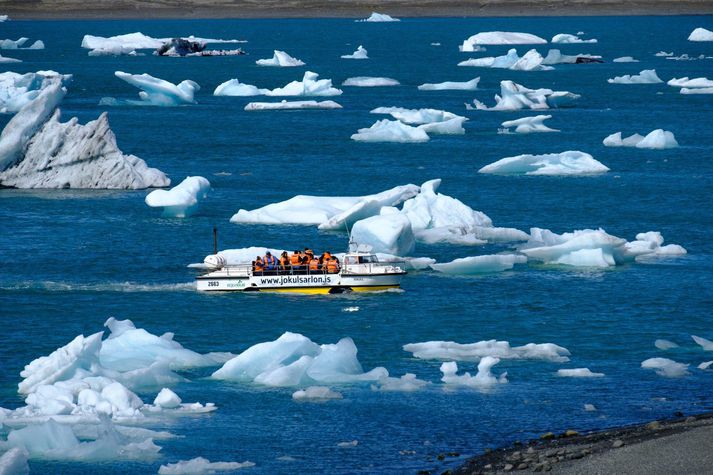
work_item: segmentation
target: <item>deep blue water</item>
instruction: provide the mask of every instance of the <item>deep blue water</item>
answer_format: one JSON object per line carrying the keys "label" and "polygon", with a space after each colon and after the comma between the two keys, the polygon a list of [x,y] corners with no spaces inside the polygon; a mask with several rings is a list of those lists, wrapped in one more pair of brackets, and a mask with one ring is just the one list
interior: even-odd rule
{"label": "deep blue water", "polygon": [[[416,360],[401,349],[405,343],[433,340],[468,342],[490,339],[507,340],[514,344],[553,342],[572,351],[570,364],[502,360],[494,372],[508,371],[510,382],[489,392],[443,390],[440,384],[415,393],[374,393],[368,385],[336,386],[345,399],[324,404],[297,404],[288,390],[205,380],[211,370],[194,371],[175,389],[184,401],[215,402],[219,408],[213,415],[175,420],[165,428],[186,437],[160,442],[162,457],[153,464],[116,462],[93,465],[30,461],[36,472],[155,472],[160,464],[202,456],[212,460],[255,461],[254,473],[415,471],[446,468],[460,459],[435,460],[438,453],[456,451],[463,457],[552,430],[588,430],[713,409],[711,374],[694,368],[712,357],[691,341],[691,333],[713,339],[713,250],[711,246],[713,171],[712,95],[683,95],[669,85],[609,85],[605,79],[654,67],[661,78],[711,76],[713,60],[673,61],[653,55],[659,51],[713,56],[713,43],[691,43],[685,39],[696,26],[712,28],[713,17],[696,17],[416,19],[387,24],[354,23],[350,20],[295,20],[8,22],[0,24],[0,37],[43,39],[45,51],[3,51],[24,61],[0,69],[22,72],[50,69],[75,75],[61,108],[65,120],[76,115],[84,123],[106,109],[120,147],[170,175],[175,185],[187,175],[207,176],[214,188],[200,214],[188,219],[165,219],[142,203],[147,192],[0,190],[0,407],[13,408],[23,404],[16,391],[23,365],[69,342],[75,335],[99,332],[107,317],[128,318],[153,333],[175,332],[175,339],[194,351],[241,351],[255,343],[273,340],[285,331],[299,332],[319,343],[333,343],[345,335],[354,338],[365,370],[384,365],[394,377],[409,372],[438,383],[440,362]],[[600,270],[529,265],[510,272],[476,278],[447,278],[426,271],[407,276],[401,293],[349,296],[204,295],[189,288],[193,275],[185,266],[212,252],[211,226],[219,226],[221,249],[261,245],[282,248],[344,249],[347,236],[299,226],[239,226],[228,223],[231,214],[302,194],[359,195],[442,177],[441,191],[487,213],[499,227],[545,227],[557,232],[596,227],[631,241],[638,232],[655,230],[689,250],[686,257]],[[546,73],[456,67],[457,62],[480,54],[459,53],[457,45],[474,33],[491,30],[525,31],[550,39],[554,34],[584,32],[598,44],[558,45],[564,53],[602,54],[605,64],[561,65]],[[398,78],[402,87],[343,89],[343,110],[249,113],[242,109],[252,98],[212,97],[213,88],[230,78],[270,89],[299,78],[307,68],[339,85],[346,77],[368,75]],[[84,34],[108,36],[138,31],[156,37],[189,35],[247,39],[248,56],[180,59],[152,57],[90,57],[79,47]],[[524,85],[581,93],[575,107],[554,111],[548,125],[563,131],[555,134],[497,135],[499,123],[528,113],[465,112],[463,104],[476,97],[490,106],[504,78]],[[436,136],[426,144],[365,144],[351,141],[349,135],[381,118],[368,113],[373,107],[392,106],[440,108],[469,116],[464,136]],[[584,150],[612,169],[606,175],[578,178],[490,176],[477,174],[478,168],[508,155]],[[195,105],[180,107],[99,107],[100,97],[135,98],[138,91],[113,76],[115,70],[153,75],[175,83],[191,78],[202,86]],[[663,151],[605,148],[601,142],[611,132],[646,133],[657,128],[673,131],[682,147]],[[639,368],[642,360],[660,355],[691,364],[690,375],[670,380]],[[444,261],[502,249],[419,245],[416,254]],[[418,83],[469,80],[480,75],[480,91],[418,92]],[[307,62],[306,68],[260,68],[253,61],[271,56],[277,48]],[[607,376],[590,379],[557,378],[558,368],[586,366]],[[353,52],[360,43],[369,51],[369,61],[340,60],[338,56]],[[652,345],[659,337],[682,345],[664,353]],[[611,63],[611,58],[632,55],[641,63]],[[359,440],[355,448],[337,448],[338,442]],[[487,55],[505,54],[504,47],[488,47]],[[584,412],[584,403],[596,404],[597,412]],[[459,366],[473,373],[475,364]],[[140,395],[150,403],[155,393]]]}

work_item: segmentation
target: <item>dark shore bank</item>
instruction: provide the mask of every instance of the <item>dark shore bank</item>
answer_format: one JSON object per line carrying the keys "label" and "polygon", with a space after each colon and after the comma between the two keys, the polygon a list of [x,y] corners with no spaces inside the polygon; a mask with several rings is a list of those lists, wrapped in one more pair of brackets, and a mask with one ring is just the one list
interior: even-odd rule
{"label": "dark shore bank", "polygon": [[263,18],[335,17],[367,18],[372,10],[398,17],[438,17],[539,16],[561,15],[565,16],[600,15],[648,15],[713,14],[713,3],[709,0],[682,0],[678,1],[646,0],[623,1],[617,0],[464,0],[389,0],[360,2],[341,0],[155,0],[0,0],[0,13],[15,19],[109,19],[132,18],[136,19],[179,18]]}

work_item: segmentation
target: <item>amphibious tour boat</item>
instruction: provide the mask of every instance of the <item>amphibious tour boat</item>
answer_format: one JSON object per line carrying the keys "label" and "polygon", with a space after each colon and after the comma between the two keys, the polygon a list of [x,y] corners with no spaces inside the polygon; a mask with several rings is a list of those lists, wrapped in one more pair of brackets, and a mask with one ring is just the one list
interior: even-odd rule
{"label": "amphibious tour boat", "polygon": [[252,291],[285,292],[315,294],[375,291],[399,288],[401,280],[406,273],[403,267],[393,262],[380,262],[375,254],[360,246],[351,246],[349,251],[344,256],[338,270],[330,272],[326,269],[315,270],[304,267],[257,271],[251,264],[227,265],[224,258],[218,254],[207,256],[204,262],[210,270],[206,273],[196,277],[198,291]]}

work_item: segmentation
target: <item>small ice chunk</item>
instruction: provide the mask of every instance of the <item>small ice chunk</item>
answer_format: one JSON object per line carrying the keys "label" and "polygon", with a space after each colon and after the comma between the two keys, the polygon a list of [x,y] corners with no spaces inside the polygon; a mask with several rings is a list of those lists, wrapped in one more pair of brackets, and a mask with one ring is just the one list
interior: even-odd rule
{"label": "small ice chunk", "polygon": [[503,111],[508,111],[524,109],[547,109],[551,107],[559,107],[579,98],[580,96],[567,91],[554,91],[550,89],[538,89],[534,90],[510,81],[501,81],[501,94],[495,96],[496,105],[490,108],[476,100],[474,102],[477,110]]}
{"label": "small ice chunk", "polygon": [[660,51],[654,54],[656,55],[653,56],[660,57],[670,57],[674,55],[674,54],[675,53],[671,52]]}
{"label": "small ice chunk", "polygon": [[338,447],[343,448],[352,448],[357,446],[358,445],[358,441],[356,440],[351,440],[353,441],[339,442],[337,445]]}
{"label": "small ice chunk", "polygon": [[519,57],[516,49],[510,49],[506,55],[495,57],[487,57],[471,59],[459,62],[458,66],[480,67],[491,68],[527,71],[543,71],[553,69],[552,67],[543,65],[544,58],[534,49],[530,50],[523,56]]}
{"label": "small ice chunk", "polygon": [[593,404],[585,403],[584,406],[584,410],[588,412],[593,412],[597,410],[597,409]]}
{"label": "small ice chunk", "polygon": [[431,383],[430,382],[418,379],[415,374],[407,373],[400,378],[388,377],[383,377],[378,380],[377,384],[371,386],[372,390],[402,392],[412,392],[420,390]]}
{"label": "small ice chunk", "polygon": [[503,45],[526,44],[546,44],[546,40],[535,35],[527,33],[515,32],[489,31],[491,32],[481,32],[466,39],[459,47],[460,51],[465,52],[469,52],[478,51],[475,48],[479,45]]}
{"label": "small ice chunk", "polygon": [[383,14],[375,12],[372,12],[368,18],[361,20],[355,20],[358,22],[397,22],[401,19],[394,18],[387,14]]}
{"label": "small ice chunk", "polygon": [[211,474],[224,471],[232,471],[255,466],[255,463],[249,461],[241,462],[212,462],[202,457],[198,457],[187,461],[181,461],[160,466],[158,473],[161,475],[166,475]]}
{"label": "small ice chunk", "polygon": [[618,57],[612,60],[612,62],[617,63],[635,63],[640,61],[635,59],[631,56],[624,56],[622,57]]}
{"label": "small ice chunk", "polygon": [[682,94],[713,94],[713,87],[703,88],[685,88],[685,87],[680,90],[681,95]]}
{"label": "small ice chunk", "polygon": [[655,68],[648,70],[643,70],[637,75],[626,75],[614,77],[613,79],[607,79],[608,83],[615,84],[654,84],[664,82],[657,76]]}
{"label": "small ice chunk", "polygon": [[566,44],[571,43],[597,43],[597,39],[591,39],[585,40],[580,38],[579,36],[570,34],[561,33],[554,36],[551,40],[552,43],[562,43]]}
{"label": "small ice chunk", "polygon": [[507,157],[485,166],[480,169],[478,173],[507,174],[544,175],[558,175],[565,176],[598,174],[606,172],[610,169],[586,153],[578,151],[568,151],[560,153],[539,155],[521,155],[513,157]]}
{"label": "small ice chunk", "polygon": [[269,91],[269,89],[262,89],[255,87],[257,86],[242,83],[237,79],[231,79],[217,86],[213,94],[215,96],[233,96],[244,97],[262,95],[266,95]]}
{"label": "small ice chunk", "polygon": [[342,399],[343,397],[341,393],[332,390],[328,387],[324,386],[311,386],[303,390],[298,390],[292,394],[292,399],[300,401],[308,401],[321,402],[334,399]]}
{"label": "small ice chunk", "polygon": [[527,259],[525,256],[512,254],[500,254],[496,255],[472,256],[464,258],[460,258],[448,263],[433,264],[430,266],[433,270],[447,274],[456,275],[473,275],[496,272],[512,269],[515,263],[526,263]]}
{"label": "small ice chunk", "polygon": [[526,117],[519,119],[502,122],[501,126],[507,130],[511,127],[515,127],[515,133],[529,133],[552,132],[559,132],[559,130],[550,128],[543,124],[544,120],[552,119],[552,115],[539,115],[531,117]]}
{"label": "small ice chunk", "polygon": [[319,74],[309,71],[305,71],[302,81],[293,81],[281,88],[277,88],[267,92],[266,95],[271,96],[333,96],[342,94],[342,90],[332,87],[331,79],[318,79]]}
{"label": "small ice chunk", "polygon": [[680,347],[677,344],[668,340],[662,339],[658,339],[654,342],[654,346],[659,349],[663,351],[666,351],[670,349],[676,348]]}
{"label": "small ice chunk", "polygon": [[146,204],[151,207],[163,207],[163,216],[183,218],[191,215],[195,213],[200,202],[206,198],[211,186],[209,181],[203,177],[197,176],[189,176],[178,185],[169,190],[155,190],[148,194],[145,199]]}
{"label": "small ice chunk", "polygon": [[704,370],[708,370],[713,363],[713,361],[706,361],[708,362],[703,362],[698,365],[698,369]]}
{"label": "small ice chunk", "polygon": [[476,375],[472,377],[468,371],[462,375],[457,375],[458,369],[458,364],[454,361],[446,362],[442,363],[440,370],[443,375],[441,379],[446,385],[458,387],[465,387],[482,389],[491,387],[497,384],[507,383],[506,372],[497,379],[491,372],[492,367],[500,362],[500,358],[489,356],[485,356],[480,361],[478,365],[478,371]]}
{"label": "small ice chunk", "polygon": [[658,375],[671,378],[684,376],[688,374],[688,364],[681,363],[665,358],[651,358],[641,362],[641,367],[645,369],[653,369]]}
{"label": "small ice chunk", "polygon": [[480,79],[480,76],[471,80],[463,82],[449,81],[444,82],[440,83],[425,83],[418,86],[418,90],[425,91],[454,90],[477,90]]}
{"label": "small ice chunk", "polygon": [[283,100],[280,102],[251,102],[246,105],[244,109],[246,111],[282,110],[294,110],[317,109],[342,109],[341,105],[334,101],[329,100],[325,101],[316,101],[312,100],[306,101],[289,101]]}
{"label": "small ice chunk", "polygon": [[606,137],[603,141],[604,145],[610,147],[631,147],[651,149],[666,149],[679,147],[673,133],[662,129],[657,129],[644,136],[635,134],[626,138],[622,138],[622,133],[618,132]]}
{"label": "small ice chunk", "polygon": [[693,29],[688,38],[688,41],[701,42],[713,41],[713,31],[700,27]]}
{"label": "small ice chunk", "polygon": [[713,351],[713,341],[694,335],[691,335],[692,339],[696,342],[695,343],[702,347],[703,351]]}
{"label": "small ice chunk", "polygon": [[180,406],[182,401],[180,397],[176,393],[171,390],[167,388],[162,388],[154,400],[153,405],[159,406],[163,408],[174,409]]}
{"label": "small ice chunk", "polygon": [[419,128],[410,126],[399,121],[392,121],[387,119],[383,119],[374,123],[371,127],[367,128],[358,129],[358,132],[351,136],[352,140],[364,142],[387,142],[414,143],[427,142],[429,138],[428,134],[423,130]]}
{"label": "small ice chunk", "polygon": [[159,78],[154,77],[148,74],[131,74],[120,71],[116,71],[114,76],[142,90],[139,94],[141,100],[117,100],[113,98],[103,98],[99,105],[119,105],[123,104],[134,105],[173,106],[185,104],[195,104],[194,95],[196,91],[200,90],[200,86],[192,80],[184,80],[177,85]]}
{"label": "small ice chunk", "polygon": [[462,344],[450,341],[433,341],[407,344],[403,346],[404,351],[413,353],[414,357],[422,359],[434,359],[464,361],[477,361],[486,356],[493,356],[503,359],[526,359],[543,360],[557,362],[565,362],[569,361],[570,352],[565,348],[552,343],[544,343],[540,344],[532,343],[512,348],[508,341],[487,340],[466,344]]}
{"label": "small ice chunk", "polygon": [[343,86],[364,87],[398,86],[401,83],[395,79],[390,78],[386,77],[376,77],[361,76],[357,77],[351,77],[346,79],[342,84]]}
{"label": "small ice chunk", "polygon": [[357,49],[351,54],[342,55],[341,58],[344,59],[369,59],[367,50],[361,45],[359,45]]}
{"label": "small ice chunk", "polygon": [[709,88],[713,87],[713,80],[709,79],[705,77],[701,77],[690,79],[687,76],[682,78],[673,78],[667,82],[667,84],[674,87],[697,88]]}
{"label": "small ice chunk", "polygon": [[604,373],[597,373],[593,372],[588,368],[575,368],[571,369],[559,369],[556,374],[561,377],[601,377],[605,376]]}
{"label": "small ice chunk", "polygon": [[565,55],[558,49],[550,49],[541,63],[545,65],[566,64],[589,63],[602,63],[601,56],[588,54]]}
{"label": "small ice chunk", "polygon": [[274,54],[272,58],[268,59],[260,59],[256,61],[256,64],[260,66],[287,67],[293,67],[304,66],[305,64],[304,62],[291,56],[284,51],[274,50]]}

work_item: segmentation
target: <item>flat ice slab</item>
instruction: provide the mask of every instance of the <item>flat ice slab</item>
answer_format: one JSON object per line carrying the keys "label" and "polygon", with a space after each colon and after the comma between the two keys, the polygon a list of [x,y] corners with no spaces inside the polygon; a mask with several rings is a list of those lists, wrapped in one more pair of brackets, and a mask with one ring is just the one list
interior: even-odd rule
{"label": "flat ice slab", "polygon": [[466,39],[460,47],[460,51],[467,52],[477,51],[476,46],[481,45],[505,45],[528,44],[547,44],[546,40],[533,34],[517,32],[489,31],[491,32],[481,32]]}
{"label": "flat ice slab", "polygon": [[578,151],[568,151],[562,153],[535,155],[528,154],[504,158],[481,168],[478,173],[507,174],[544,175],[560,175],[565,176],[598,174],[606,172],[610,169],[586,153]]}

